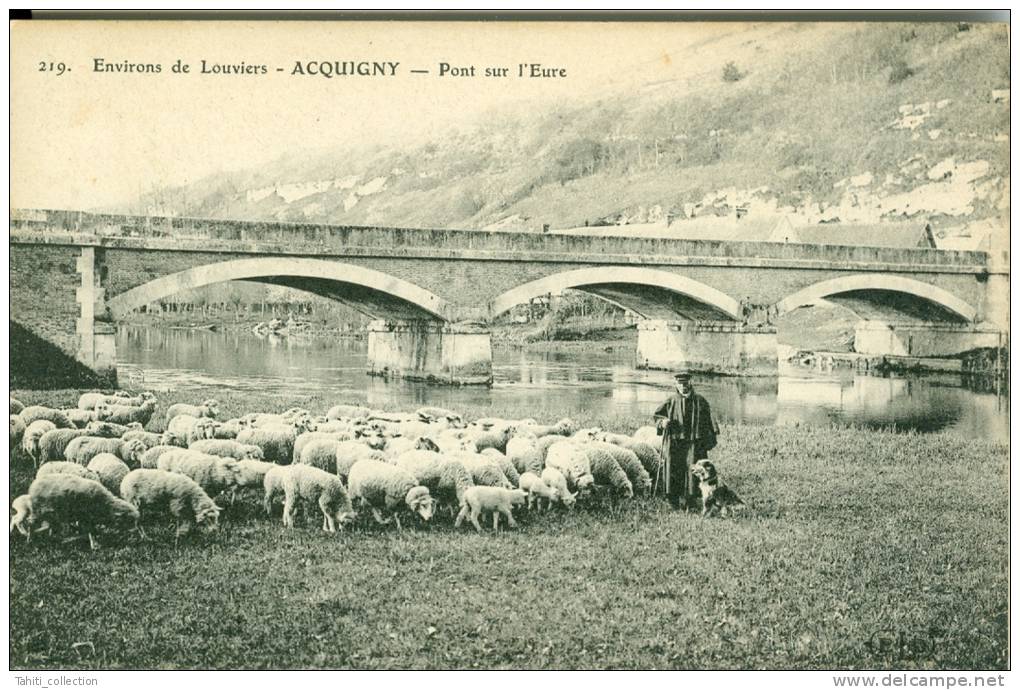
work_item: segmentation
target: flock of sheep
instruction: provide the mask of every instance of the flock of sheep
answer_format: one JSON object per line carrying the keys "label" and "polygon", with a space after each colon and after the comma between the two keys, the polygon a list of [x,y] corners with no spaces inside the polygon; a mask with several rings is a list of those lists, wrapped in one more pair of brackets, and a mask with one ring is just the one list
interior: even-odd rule
{"label": "flock of sheep", "polygon": [[446,512],[458,528],[466,518],[481,532],[480,516],[491,513],[494,531],[503,515],[512,528],[514,507],[551,510],[557,504],[567,507],[605,494],[615,501],[649,493],[660,463],[655,427],[643,427],[631,436],[577,428],[568,418],[549,426],[530,420],[481,419],[467,424],[457,412],[427,406],[410,413],[381,412],[357,405],[335,405],[322,417],[296,407],[281,414],[253,413],[220,422],[217,402],[209,399],[200,405],[174,404],[167,409],[163,433],[145,431],[156,409],[156,398],[148,392],[135,397],[119,393],[85,393],[74,410],[27,406],[11,397],[10,443],[34,461],[37,471],[27,493],[14,499],[11,526],[27,538],[36,532],[72,529],[87,533],[94,549],[97,529],[142,529],[145,522],[175,521],[177,538],[197,526],[210,531],[248,488],[257,490],[268,515],[282,496],[284,526],[293,527],[299,507],[309,518],[318,510],[322,515],[322,529],[333,534],[367,510],[379,524],[400,523],[400,515],[415,515],[424,522]]}

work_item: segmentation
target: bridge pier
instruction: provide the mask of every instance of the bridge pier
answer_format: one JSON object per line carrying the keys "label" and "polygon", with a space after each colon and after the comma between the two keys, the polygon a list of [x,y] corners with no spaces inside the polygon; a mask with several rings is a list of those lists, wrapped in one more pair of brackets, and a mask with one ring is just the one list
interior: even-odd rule
{"label": "bridge pier", "polygon": [[375,320],[368,326],[368,363],[370,375],[403,378],[458,385],[483,384],[492,384],[492,355],[489,329],[477,325],[461,323],[453,324],[434,321],[393,321]]}
{"label": "bridge pier", "polygon": [[772,376],[777,374],[778,367],[777,337],[775,327],[770,325],[748,325],[729,321],[711,322],[646,320],[638,323],[637,359],[639,368],[658,369],[682,369],[711,373]]}
{"label": "bridge pier", "polygon": [[81,316],[76,321],[77,350],[76,359],[93,371],[98,377],[101,385],[117,387],[116,350],[116,326],[110,321],[103,321],[107,316],[104,282],[105,274],[102,251],[90,246],[82,247],[81,254],[76,261],[76,267],[82,283],[75,293]]}
{"label": "bridge pier", "polygon": [[859,321],[855,327],[854,340],[854,351],[861,354],[924,357],[944,357],[956,355],[975,348],[993,348],[1004,344],[1003,336],[997,328],[980,325],[963,325],[943,323],[892,323],[876,321]]}

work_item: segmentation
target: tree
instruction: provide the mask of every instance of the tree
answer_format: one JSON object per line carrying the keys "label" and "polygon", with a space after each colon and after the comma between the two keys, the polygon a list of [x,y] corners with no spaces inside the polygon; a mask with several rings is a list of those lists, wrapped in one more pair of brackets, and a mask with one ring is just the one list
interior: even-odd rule
{"label": "tree", "polygon": [[729,61],[724,67],[722,77],[724,81],[731,82],[736,82],[742,79],[746,73],[740,71],[733,61]]}

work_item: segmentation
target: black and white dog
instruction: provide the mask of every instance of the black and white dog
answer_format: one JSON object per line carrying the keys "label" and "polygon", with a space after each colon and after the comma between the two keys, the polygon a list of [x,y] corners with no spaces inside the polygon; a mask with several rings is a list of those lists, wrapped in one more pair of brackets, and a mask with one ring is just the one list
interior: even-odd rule
{"label": "black and white dog", "polygon": [[692,468],[692,474],[698,478],[703,505],[702,516],[707,516],[717,509],[722,517],[727,515],[731,506],[744,505],[743,501],[723,482],[719,478],[714,464],[707,460],[700,460]]}

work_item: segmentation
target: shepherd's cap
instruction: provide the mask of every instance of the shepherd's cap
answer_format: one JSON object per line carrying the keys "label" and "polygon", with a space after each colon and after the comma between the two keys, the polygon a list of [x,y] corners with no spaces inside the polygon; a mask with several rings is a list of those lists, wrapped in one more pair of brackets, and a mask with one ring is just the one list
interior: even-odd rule
{"label": "shepherd's cap", "polygon": [[682,370],[674,373],[673,377],[677,381],[690,381],[692,377],[691,378],[691,373],[687,370]]}

